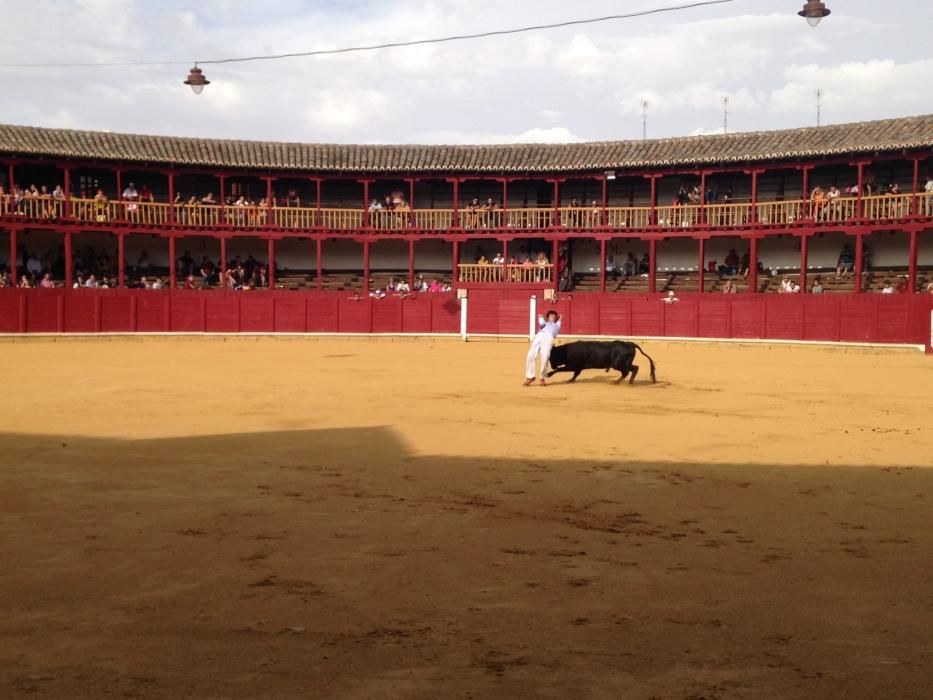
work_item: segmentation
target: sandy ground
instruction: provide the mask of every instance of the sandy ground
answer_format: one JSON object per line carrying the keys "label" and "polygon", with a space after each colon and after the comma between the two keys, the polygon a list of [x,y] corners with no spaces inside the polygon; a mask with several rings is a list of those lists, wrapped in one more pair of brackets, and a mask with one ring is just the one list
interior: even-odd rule
{"label": "sandy ground", "polygon": [[4,395],[0,451],[0,697],[643,698],[929,698],[933,682],[933,459],[933,358],[915,353],[648,343],[661,382],[617,386],[603,373],[587,373],[574,386],[520,387],[524,344],[445,341],[126,339],[121,340],[0,342]]}

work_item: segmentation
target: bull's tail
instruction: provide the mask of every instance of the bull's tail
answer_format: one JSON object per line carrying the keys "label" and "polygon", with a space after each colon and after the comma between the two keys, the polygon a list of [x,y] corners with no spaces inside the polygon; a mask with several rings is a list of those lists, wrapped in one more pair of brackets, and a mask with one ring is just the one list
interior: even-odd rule
{"label": "bull's tail", "polygon": [[633,343],[634,347],[643,355],[647,358],[650,364],[650,374],[652,383],[656,383],[656,369],[655,364],[652,358],[637,344]]}

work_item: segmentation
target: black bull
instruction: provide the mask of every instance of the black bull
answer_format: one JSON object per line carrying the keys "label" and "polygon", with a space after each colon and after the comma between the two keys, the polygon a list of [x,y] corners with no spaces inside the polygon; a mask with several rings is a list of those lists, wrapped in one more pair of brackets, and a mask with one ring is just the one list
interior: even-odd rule
{"label": "black bull", "polygon": [[588,369],[605,369],[607,372],[613,368],[622,374],[615,382],[620,382],[630,375],[629,384],[633,383],[638,372],[638,368],[633,362],[637,351],[642,353],[650,362],[650,373],[652,382],[656,382],[655,363],[637,344],[626,341],[579,341],[553,347],[550,356],[551,371],[546,375],[550,377],[559,372],[574,372],[570,382],[574,382],[582,371]]}

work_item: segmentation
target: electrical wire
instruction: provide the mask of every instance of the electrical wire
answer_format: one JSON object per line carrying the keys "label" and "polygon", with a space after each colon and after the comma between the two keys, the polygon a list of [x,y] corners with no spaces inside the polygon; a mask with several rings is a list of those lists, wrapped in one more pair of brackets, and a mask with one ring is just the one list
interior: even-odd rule
{"label": "electrical wire", "polygon": [[[736,0],[700,0],[694,2],[621,14],[508,29],[417,40],[392,42],[379,44],[288,53],[211,59],[194,61],[195,65],[221,64],[331,55],[373,51],[395,48],[444,43],[518,34],[648,16],[734,2]],[[68,68],[190,65],[188,61],[147,61],[52,63],[0,64],[0,68]]]}

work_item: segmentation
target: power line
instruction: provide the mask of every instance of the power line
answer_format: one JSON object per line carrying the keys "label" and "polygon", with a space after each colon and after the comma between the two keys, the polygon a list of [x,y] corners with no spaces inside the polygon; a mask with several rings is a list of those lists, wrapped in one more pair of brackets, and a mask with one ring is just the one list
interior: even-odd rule
{"label": "power line", "polygon": [[[201,65],[273,60],[363,52],[394,48],[443,43],[518,34],[544,30],[591,24],[686,10],[701,7],[730,3],[736,0],[703,0],[689,3],[623,14],[616,14],[593,18],[567,21],[508,29],[427,39],[393,42],[370,45],[289,53],[197,60],[194,64]],[[149,61],[62,63],[44,63],[0,64],[0,68],[66,68],[188,65],[190,61],[157,60]]]}

